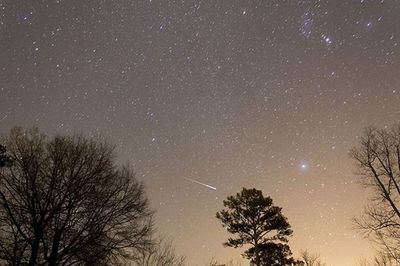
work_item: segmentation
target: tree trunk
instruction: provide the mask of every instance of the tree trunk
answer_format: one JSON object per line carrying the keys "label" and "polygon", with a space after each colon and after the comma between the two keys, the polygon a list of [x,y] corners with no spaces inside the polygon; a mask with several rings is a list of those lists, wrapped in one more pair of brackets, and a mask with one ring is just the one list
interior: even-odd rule
{"label": "tree trunk", "polygon": [[61,238],[61,233],[60,231],[56,231],[53,240],[52,247],[50,256],[48,261],[48,265],[51,266],[55,266],[57,265],[58,257],[58,251]]}
{"label": "tree trunk", "polygon": [[260,266],[261,265],[260,262],[260,258],[258,244],[257,242],[255,245],[255,264],[256,266]]}
{"label": "tree trunk", "polygon": [[39,251],[40,239],[39,237],[35,237],[35,238],[32,244],[31,249],[31,255],[30,257],[28,266],[34,266],[36,265],[37,257]]}

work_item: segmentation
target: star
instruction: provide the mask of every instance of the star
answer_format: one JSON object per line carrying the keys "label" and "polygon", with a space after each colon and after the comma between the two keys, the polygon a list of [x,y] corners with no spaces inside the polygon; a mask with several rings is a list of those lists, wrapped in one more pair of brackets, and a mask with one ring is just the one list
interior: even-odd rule
{"label": "star", "polygon": [[308,169],[308,164],[304,163],[300,164],[300,168],[303,172],[304,171]]}
{"label": "star", "polygon": [[[0,58],[0,132],[6,134],[13,126],[29,127],[33,123],[48,134],[76,132],[91,136],[102,136],[116,146],[116,155],[121,162],[131,162],[148,189],[149,201],[164,204],[155,206],[161,227],[172,221],[163,233],[189,239],[194,235],[208,239],[214,253],[195,252],[201,245],[199,238],[180,245],[182,255],[188,256],[188,265],[204,265],[214,254],[221,254],[221,258],[230,258],[230,253],[220,244],[223,232],[215,223],[214,211],[221,207],[223,198],[234,193],[243,186],[252,186],[267,193],[275,191],[278,198],[285,194],[284,208],[293,212],[306,204],[319,211],[299,217],[288,215],[292,225],[300,228],[305,224],[311,228],[322,214],[323,229],[313,233],[313,244],[303,241],[312,233],[301,229],[294,232],[300,246],[317,247],[329,265],[347,265],[369,251],[358,242],[338,237],[341,232],[354,233],[347,230],[349,212],[346,202],[359,200],[365,193],[354,188],[354,193],[342,193],[355,179],[353,162],[345,154],[355,143],[362,127],[377,124],[392,124],[399,112],[400,90],[400,58],[396,50],[400,44],[400,22],[396,12],[400,7],[400,1],[237,1],[151,1],[111,1],[111,9],[102,1],[26,1],[4,1],[0,1],[2,40]],[[337,221],[330,220],[323,204],[337,205]],[[327,248],[322,240],[332,231],[334,240]],[[183,214],[178,211],[183,205],[192,211]],[[328,197],[334,189],[339,197]],[[215,201],[214,191],[222,194]],[[321,183],[327,184],[322,192]]]}
{"label": "star", "polygon": [[323,35],[323,39],[327,45],[333,44],[332,43],[332,38],[329,36]]}

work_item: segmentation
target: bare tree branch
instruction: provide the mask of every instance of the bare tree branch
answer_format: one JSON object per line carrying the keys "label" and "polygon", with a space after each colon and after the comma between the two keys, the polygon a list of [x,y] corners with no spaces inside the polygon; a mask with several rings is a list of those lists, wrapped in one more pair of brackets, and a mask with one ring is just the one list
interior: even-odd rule
{"label": "bare tree branch", "polygon": [[7,261],[12,265],[76,265],[99,265],[116,264],[151,245],[152,221],[152,212],[149,208],[143,184],[136,180],[131,169],[124,167],[120,167],[115,164],[113,148],[106,143],[87,139],[79,135],[71,136],[56,136],[50,139],[35,129],[25,131],[16,127],[6,140],[6,145],[12,164],[0,169],[0,259]]}
{"label": "bare tree branch", "polygon": [[376,243],[390,257],[400,263],[400,167],[400,124],[396,124],[389,130],[385,129],[367,128],[361,138],[358,146],[352,149],[350,155],[357,163],[361,183],[375,193],[371,202],[364,210],[364,215],[354,219],[355,226],[367,237]]}

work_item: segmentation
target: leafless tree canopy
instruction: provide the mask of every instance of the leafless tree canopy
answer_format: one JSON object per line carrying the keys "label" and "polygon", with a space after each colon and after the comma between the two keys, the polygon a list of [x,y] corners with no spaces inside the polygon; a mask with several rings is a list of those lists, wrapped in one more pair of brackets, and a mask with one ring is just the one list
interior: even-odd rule
{"label": "leafless tree canopy", "polygon": [[384,253],[378,253],[374,258],[370,260],[366,259],[361,260],[359,264],[359,266],[397,266],[398,264],[395,260],[388,255]]}
{"label": "leafless tree canopy", "polygon": [[372,189],[374,196],[371,203],[366,207],[363,215],[355,220],[356,225],[368,237],[377,243],[382,250],[387,253],[390,257],[400,262],[400,124],[397,124],[390,129],[384,129],[368,128],[360,139],[358,147],[353,148],[351,152],[351,157],[355,159],[358,165],[361,183],[368,188]]}
{"label": "leafless tree canopy", "polygon": [[234,260],[227,261],[229,262],[223,263],[219,262],[217,259],[213,258],[212,258],[209,263],[208,263],[204,266],[242,266],[242,263],[233,261]]}
{"label": "leafless tree canopy", "polygon": [[148,247],[152,225],[152,213],[149,209],[143,185],[135,179],[131,169],[116,166],[112,147],[104,143],[87,139],[81,136],[56,136],[51,138],[39,133],[37,129],[26,131],[17,128],[12,130],[4,143],[7,148],[8,155],[12,160],[11,166],[0,168],[0,259],[11,265],[99,265],[116,264],[124,259],[135,255],[139,251]]}
{"label": "leafless tree canopy", "polygon": [[162,237],[159,237],[155,240],[153,245],[149,246],[149,248],[142,251],[139,256],[135,261],[134,265],[137,266],[186,266],[186,258],[183,256],[179,256],[176,252],[171,240],[166,239]]}
{"label": "leafless tree canopy", "polygon": [[310,253],[308,250],[304,250],[300,252],[300,260],[302,261],[304,266],[323,266],[326,264],[322,262],[322,261],[319,254],[314,253]]}

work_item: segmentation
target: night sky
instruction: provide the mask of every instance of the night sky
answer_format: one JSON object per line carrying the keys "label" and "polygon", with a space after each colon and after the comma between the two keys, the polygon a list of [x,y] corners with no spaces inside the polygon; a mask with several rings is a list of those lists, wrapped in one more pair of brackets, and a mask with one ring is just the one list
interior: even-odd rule
{"label": "night sky", "polygon": [[162,234],[173,238],[178,252],[187,256],[189,265],[203,265],[213,257],[225,261],[231,259],[239,260],[241,251],[221,246],[228,236],[214,215],[222,206],[222,200],[245,187],[255,187],[270,195],[288,218],[295,231],[290,243],[295,255],[301,249],[319,252],[329,265],[355,265],[359,258],[373,253],[369,243],[352,230],[351,217],[360,213],[367,200],[368,193],[358,185],[354,162],[348,157],[348,150],[355,144],[364,127],[370,125],[384,127],[400,121],[400,1],[396,0],[307,0],[207,0],[111,0],[107,1],[61,0],[0,0],[0,133],[5,134],[14,126],[30,127],[35,125],[48,134],[81,132],[88,136],[100,135],[116,145],[119,162],[133,165],[139,179],[146,183],[148,195],[156,212],[157,226]]}

